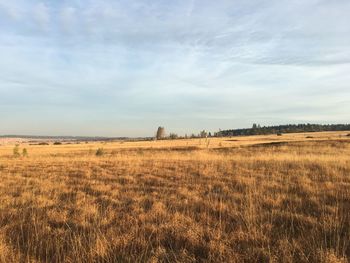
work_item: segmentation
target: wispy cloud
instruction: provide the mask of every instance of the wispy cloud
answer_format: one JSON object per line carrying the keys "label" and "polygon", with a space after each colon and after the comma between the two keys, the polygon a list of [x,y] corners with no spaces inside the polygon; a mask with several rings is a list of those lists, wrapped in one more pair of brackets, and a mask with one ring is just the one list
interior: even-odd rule
{"label": "wispy cloud", "polygon": [[50,24],[50,11],[48,7],[43,3],[37,3],[33,9],[33,17],[34,19],[37,23],[40,29],[45,30],[46,30],[50,27],[49,22]]}

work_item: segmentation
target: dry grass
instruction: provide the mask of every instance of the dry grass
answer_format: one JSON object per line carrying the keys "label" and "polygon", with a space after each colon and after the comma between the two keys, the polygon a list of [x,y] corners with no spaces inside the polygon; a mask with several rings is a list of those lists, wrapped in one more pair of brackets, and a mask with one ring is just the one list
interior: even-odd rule
{"label": "dry grass", "polygon": [[[151,142],[100,143],[56,146],[20,146],[28,148],[29,158],[13,158],[11,145],[0,146],[0,262],[347,262],[350,257],[350,138],[340,133],[318,133],[307,139],[307,134],[275,136],[263,136],[201,140],[191,140]],[[99,157],[95,155],[96,148],[104,148],[105,155]]]}

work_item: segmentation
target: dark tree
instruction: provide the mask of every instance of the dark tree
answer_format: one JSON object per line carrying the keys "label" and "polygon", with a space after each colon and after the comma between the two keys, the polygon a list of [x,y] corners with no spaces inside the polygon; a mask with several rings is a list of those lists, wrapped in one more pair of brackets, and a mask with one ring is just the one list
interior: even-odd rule
{"label": "dark tree", "polygon": [[165,137],[165,131],[164,127],[158,127],[158,129],[156,135],[156,139],[159,140],[164,139]]}

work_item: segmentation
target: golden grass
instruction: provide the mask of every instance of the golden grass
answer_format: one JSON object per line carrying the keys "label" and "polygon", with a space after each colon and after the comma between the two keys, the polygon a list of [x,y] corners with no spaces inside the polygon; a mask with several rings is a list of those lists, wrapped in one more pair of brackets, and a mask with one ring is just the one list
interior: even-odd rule
{"label": "golden grass", "polygon": [[[263,136],[148,142],[125,142],[77,144],[52,146],[31,146],[22,142],[21,148],[28,148],[29,157],[13,158],[12,153],[13,145],[0,146],[0,262],[348,262],[350,255],[350,139],[345,133],[314,133],[307,139],[308,134],[292,134],[280,136]],[[96,149],[103,147],[106,153],[100,157],[95,156]]]}

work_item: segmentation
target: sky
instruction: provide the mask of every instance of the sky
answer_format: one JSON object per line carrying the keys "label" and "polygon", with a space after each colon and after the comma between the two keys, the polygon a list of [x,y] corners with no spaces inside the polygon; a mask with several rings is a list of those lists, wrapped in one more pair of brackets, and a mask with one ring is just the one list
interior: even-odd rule
{"label": "sky", "polygon": [[265,125],[293,123],[350,123],[350,0],[342,0],[132,0],[49,0],[45,1],[29,0],[0,0],[0,134],[110,136],[153,136],[158,126],[164,126],[167,132],[183,134],[197,133],[201,130],[215,131],[226,129],[249,127],[254,123]]}

